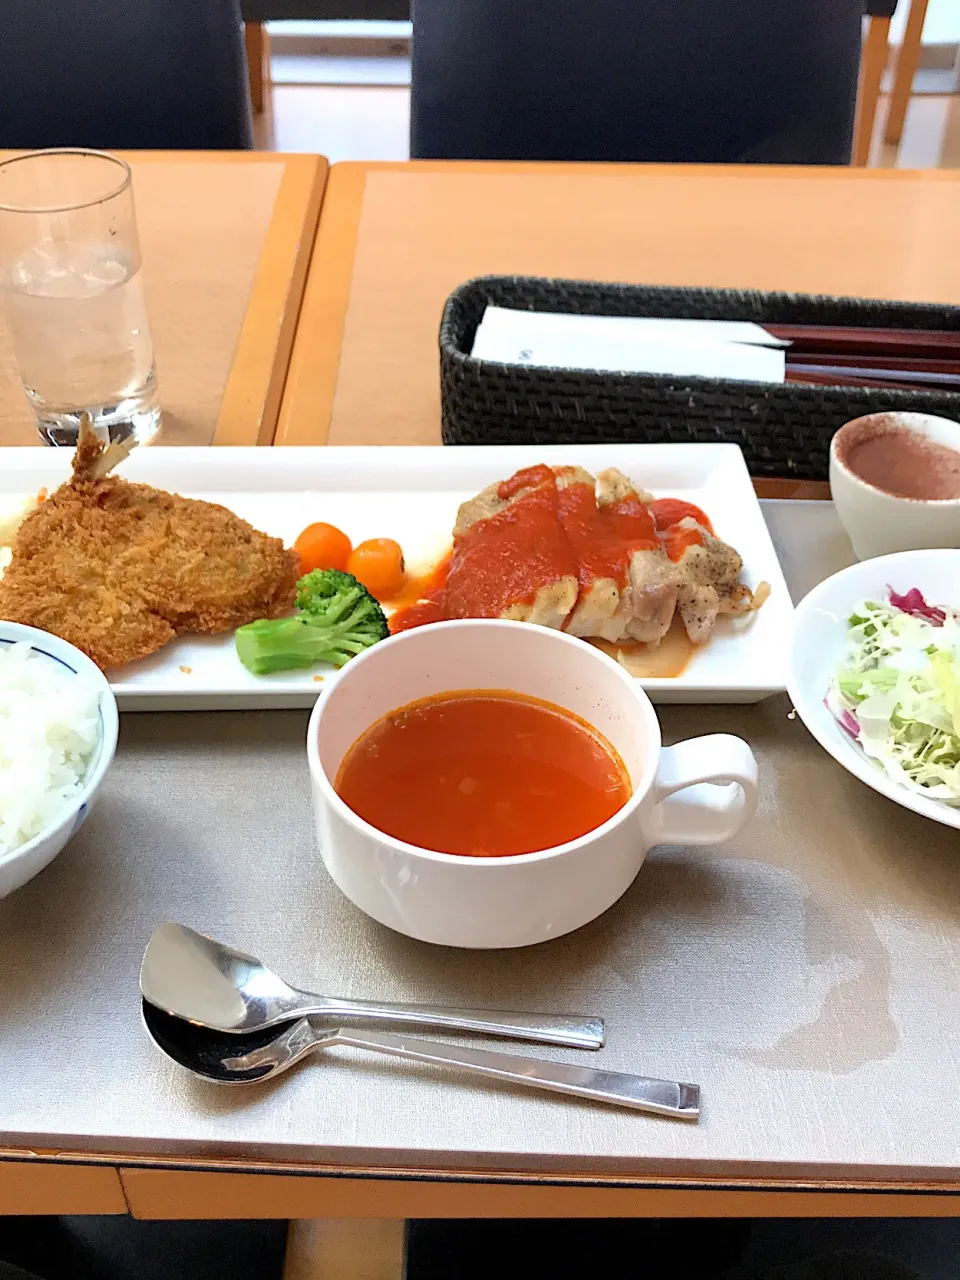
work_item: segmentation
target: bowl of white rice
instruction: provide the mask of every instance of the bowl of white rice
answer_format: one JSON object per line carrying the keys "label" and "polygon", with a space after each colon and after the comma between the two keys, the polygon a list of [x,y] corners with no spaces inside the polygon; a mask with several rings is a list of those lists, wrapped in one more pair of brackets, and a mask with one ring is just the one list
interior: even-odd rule
{"label": "bowl of white rice", "polygon": [[93,802],[114,755],[119,731],[116,701],[105,676],[90,659],[72,645],[43,631],[0,619],[0,898],[19,888],[51,862],[80,827]]}

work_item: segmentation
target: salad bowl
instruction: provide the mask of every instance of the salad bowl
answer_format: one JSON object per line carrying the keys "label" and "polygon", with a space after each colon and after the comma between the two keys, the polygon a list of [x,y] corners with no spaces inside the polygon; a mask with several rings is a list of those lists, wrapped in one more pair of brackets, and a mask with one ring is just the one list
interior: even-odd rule
{"label": "salad bowl", "polygon": [[799,716],[821,746],[852,774],[894,802],[945,825],[960,827],[960,549],[908,551],[865,561],[838,572],[815,587],[797,607],[789,656],[788,693]]}

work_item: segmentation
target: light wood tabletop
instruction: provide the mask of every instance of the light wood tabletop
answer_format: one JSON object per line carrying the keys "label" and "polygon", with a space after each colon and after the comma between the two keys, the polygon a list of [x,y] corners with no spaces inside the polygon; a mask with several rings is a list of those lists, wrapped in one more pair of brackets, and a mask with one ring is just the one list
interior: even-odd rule
{"label": "light wood tabletop", "polygon": [[960,302],[960,256],[955,252],[960,215],[960,173],[822,168],[423,162],[346,163],[333,166],[327,188],[277,430],[277,444],[435,444],[441,441],[437,333],[444,301],[457,284],[485,273],[531,274],[641,283],[779,289],[895,299]]}
{"label": "light wood tabletop", "polygon": [[[327,173],[328,162],[320,156],[237,152],[135,152],[124,156],[131,162],[148,310],[155,344],[164,425],[157,443],[251,445],[272,443]],[[38,443],[32,417],[18,378],[10,338],[0,318],[0,445]]]}

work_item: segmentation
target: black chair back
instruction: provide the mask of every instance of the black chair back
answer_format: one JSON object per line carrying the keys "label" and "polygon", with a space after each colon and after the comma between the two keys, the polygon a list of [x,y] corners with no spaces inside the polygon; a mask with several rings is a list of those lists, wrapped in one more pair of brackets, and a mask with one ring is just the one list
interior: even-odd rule
{"label": "black chair back", "polygon": [[232,149],[252,146],[251,116],[238,0],[0,0],[0,148],[79,146],[107,149]]}
{"label": "black chair back", "polygon": [[692,162],[849,163],[852,140],[864,0],[414,0],[411,154],[419,158]]}

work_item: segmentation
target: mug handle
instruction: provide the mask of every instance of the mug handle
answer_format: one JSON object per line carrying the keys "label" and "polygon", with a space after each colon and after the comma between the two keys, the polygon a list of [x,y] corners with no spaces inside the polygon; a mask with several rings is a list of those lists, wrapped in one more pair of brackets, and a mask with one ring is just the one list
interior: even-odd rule
{"label": "mug handle", "polygon": [[684,741],[662,749],[653,792],[660,816],[661,826],[655,837],[657,844],[709,845],[722,843],[737,834],[755,813],[758,797],[758,775],[756,759],[747,743],[732,734],[714,734]]}

